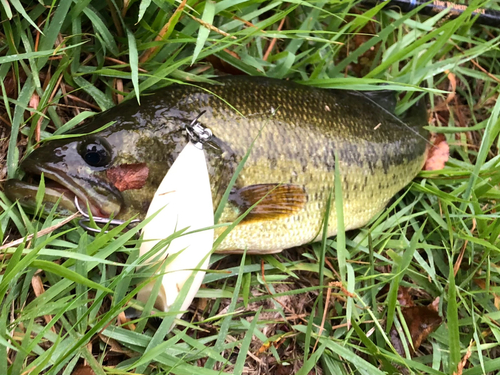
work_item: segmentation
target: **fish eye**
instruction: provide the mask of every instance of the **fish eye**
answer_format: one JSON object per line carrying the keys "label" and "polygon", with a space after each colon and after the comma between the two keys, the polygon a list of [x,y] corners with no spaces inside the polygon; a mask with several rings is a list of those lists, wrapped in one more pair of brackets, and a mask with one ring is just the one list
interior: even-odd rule
{"label": "fish eye", "polygon": [[104,140],[96,139],[90,139],[80,145],[80,154],[84,161],[89,165],[95,167],[102,167],[110,163],[111,159],[111,154],[109,150],[109,146],[105,142]]}

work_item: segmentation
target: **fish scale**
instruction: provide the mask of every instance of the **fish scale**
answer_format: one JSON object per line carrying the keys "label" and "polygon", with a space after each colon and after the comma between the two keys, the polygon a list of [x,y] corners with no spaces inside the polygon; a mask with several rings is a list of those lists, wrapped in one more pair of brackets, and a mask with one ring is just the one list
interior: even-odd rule
{"label": "fish scale", "polygon": [[[429,134],[423,129],[427,118],[425,105],[420,104],[409,111],[404,123],[387,109],[360,93],[340,90],[323,90],[275,79],[248,77],[224,77],[218,85],[202,84],[173,85],[142,97],[140,106],[133,101],[124,103],[100,115],[73,131],[80,134],[93,131],[114,120],[113,125],[98,133],[81,138],[47,142],[24,161],[22,168],[33,174],[44,172],[45,176],[68,188],[81,199],[86,199],[101,211],[125,220],[136,213],[143,217],[159,183],[187,142],[183,129],[202,113],[198,123],[211,130],[214,136],[206,150],[214,205],[218,204],[238,164],[251,147],[250,155],[239,175],[219,222],[230,223],[256,202],[261,202],[222,242],[218,251],[239,252],[246,249],[251,253],[270,253],[320,239],[326,204],[334,185],[335,155],[338,155],[344,202],[344,224],[346,229],[354,229],[364,225],[385,207],[391,198],[415,177],[425,161]],[[106,176],[108,170],[126,164],[144,164],[150,174],[141,188],[118,192]],[[108,147],[109,161],[106,165],[97,167],[86,165],[82,153],[82,144],[95,141]],[[31,191],[27,182],[10,179],[5,192],[12,198],[23,196],[22,204],[29,205]],[[328,236],[337,234],[337,216],[333,205],[328,220]],[[54,195],[50,190],[46,196],[46,202],[55,201]],[[54,160],[54,150],[67,153]],[[62,203],[70,212],[73,208],[68,200]],[[224,231],[224,227],[216,229],[216,237]]]}

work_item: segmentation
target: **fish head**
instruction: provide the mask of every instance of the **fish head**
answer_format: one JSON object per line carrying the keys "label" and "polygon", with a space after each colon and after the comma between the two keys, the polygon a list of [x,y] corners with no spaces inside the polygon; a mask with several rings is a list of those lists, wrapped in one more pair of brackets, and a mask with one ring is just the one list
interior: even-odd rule
{"label": "fish head", "polygon": [[[66,215],[76,211],[75,197],[82,208],[88,207],[94,216],[109,217],[126,220],[134,216],[144,217],[155,191],[161,180],[186,142],[179,129],[179,124],[168,120],[159,125],[156,118],[138,118],[138,110],[126,116],[118,114],[116,110],[96,117],[93,121],[81,126],[63,138],[45,141],[22,161],[19,168],[26,173],[22,180],[12,179],[5,182],[5,193],[10,200],[17,200],[31,211],[35,208],[40,177],[43,173],[45,183],[44,208],[47,213],[57,203],[57,211]],[[126,108],[120,112],[126,112]]]}
{"label": "fish head", "polygon": [[36,149],[21,163],[20,167],[26,174],[24,181],[14,179],[6,181],[5,192],[8,198],[14,200],[18,199],[23,206],[30,207],[36,206],[35,199],[38,187],[39,176],[43,174],[45,183],[45,195],[43,200],[47,210],[59,201],[59,211],[68,211],[73,213],[76,209],[74,204],[75,196],[83,206],[88,205],[93,215],[103,217],[118,216],[124,203],[122,194],[106,176],[106,172],[116,161],[117,157],[115,148],[108,141],[105,137],[97,134],[82,137],[56,140],[50,141]]}
{"label": "fish head", "polygon": [[[40,175],[44,175],[45,189],[43,200],[44,208],[46,214],[57,204],[57,212],[66,215],[76,212],[75,198],[82,209],[88,208],[93,216],[110,217],[122,220],[127,220],[134,217],[143,219],[158,186],[188,141],[181,124],[186,121],[171,118],[158,126],[153,121],[135,122],[123,120],[118,116],[118,121],[104,130],[95,131],[99,127],[95,124],[78,128],[79,137],[70,133],[67,138],[47,141],[37,148],[22,161],[19,168],[26,173],[22,180],[16,179],[6,180],[4,192],[11,201],[18,200],[21,205],[32,211],[37,207],[36,200],[39,188]],[[206,151],[212,183],[218,187],[218,194],[227,184],[230,177],[227,168],[234,168],[233,156],[226,157],[221,155],[232,155],[230,150],[222,150],[223,144],[211,144]],[[97,125],[102,126],[103,120]],[[226,173],[220,173],[223,168]]]}
{"label": "fish head", "polygon": [[[36,209],[40,175],[44,175],[45,189],[43,198],[44,210],[48,213],[56,204],[58,213],[66,215],[77,211],[75,198],[83,209],[87,206],[94,216],[115,218],[125,220],[135,217],[143,220],[158,187],[173,163],[190,140],[184,128],[202,115],[205,126],[210,129],[215,123],[212,107],[207,104],[206,94],[195,93],[190,97],[183,86],[142,97],[140,105],[131,101],[125,102],[94,117],[88,122],[77,127],[62,138],[46,140],[22,161],[18,175],[22,178],[5,181],[4,190],[7,197],[32,211]],[[221,198],[240,159],[228,145],[214,134],[210,142],[204,147],[215,205]]]}

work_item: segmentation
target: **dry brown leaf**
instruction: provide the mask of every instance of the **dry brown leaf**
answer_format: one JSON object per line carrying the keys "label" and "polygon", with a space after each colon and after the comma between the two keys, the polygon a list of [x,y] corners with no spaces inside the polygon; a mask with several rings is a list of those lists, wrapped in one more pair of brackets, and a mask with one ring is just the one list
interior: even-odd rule
{"label": "dry brown leaf", "polygon": [[110,347],[110,352],[120,353],[122,354],[127,352],[127,351],[123,349],[119,343],[115,340],[111,338],[107,337],[100,333],[98,333],[98,335],[102,342],[103,342]]}
{"label": "dry brown leaf", "polygon": [[[486,290],[486,283],[484,279],[482,279],[474,278],[473,280],[475,284],[479,286],[482,290]],[[493,293],[494,301],[494,305],[496,308],[500,310],[500,295],[496,293]],[[492,285],[495,286],[495,284]],[[491,289],[490,292],[491,294]]]}
{"label": "dry brown leaf", "polygon": [[397,299],[400,305],[406,307],[410,307],[414,306],[414,304],[411,296],[409,292],[409,288],[404,287],[400,286],[398,290],[398,294]]}
{"label": "dry brown leaf", "polygon": [[[33,288],[34,294],[35,292],[36,297],[38,297],[44,293],[45,291],[42,280],[41,280],[40,276],[36,275],[35,274],[32,278],[31,283]],[[46,324],[50,323],[52,319],[52,315],[44,315],[44,320]],[[56,332],[54,327],[52,325],[51,330],[54,332]]]}
{"label": "dry brown leaf", "polygon": [[95,375],[95,373],[90,366],[80,365],[76,367],[73,372],[72,375]]}
{"label": "dry brown leaf", "polygon": [[[162,28],[155,39],[155,42],[162,41],[169,29],[172,21],[178,16],[178,14],[182,12],[188,0],[182,0],[182,1],[174,12],[171,16],[167,23]],[[158,45],[150,48],[144,52],[140,58],[140,63],[147,62],[152,55],[155,54],[159,47]]]}
{"label": "dry brown leaf", "polygon": [[[247,75],[246,73],[236,68],[232,65],[228,63],[220,58],[214,55],[210,55],[205,58],[206,62],[207,60],[213,67],[213,68],[223,73],[229,74],[232,75]],[[233,56],[235,54],[227,48],[223,51]],[[235,58],[240,59],[240,58],[237,54]]]}
{"label": "dry brown leaf", "polygon": [[196,307],[198,311],[203,311],[207,308],[208,304],[208,299],[206,298],[198,298],[198,300],[196,304],[197,307]]}
{"label": "dry brown leaf", "polygon": [[438,312],[440,299],[439,298],[438,296],[432,303],[428,305],[429,309],[431,309],[435,311],[436,312]]}
{"label": "dry brown leaf", "polygon": [[256,355],[258,356],[264,353],[265,352],[271,347],[272,343],[273,342],[267,341],[265,341],[257,351]]}
{"label": "dry brown leaf", "polygon": [[471,340],[466,353],[461,361],[458,365],[457,372],[454,372],[453,375],[461,375],[463,374],[463,370],[466,364],[472,353],[472,350],[473,340]]}
{"label": "dry brown leaf", "polygon": [[450,88],[450,93],[446,99],[445,102],[447,104],[449,103],[455,98],[456,94],[456,88],[457,86],[456,79],[455,75],[448,70],[445,71],[445,72],[448,76]]}
{"label": "dry brown leaf", "polygon": [[447,144],[445,136],[442,134],[437,134],[432,137],[431,141],[432,145],[429,150],[426,162],[423,169],[426,170],[439,170],[444,168],[445,164],[448,160],[449,156],[449,145]]}
{"label": "dry brown leaf", "polygon": [[40,101],[40,96],[39,98],[38,94],[34,93],[31,97],[28,105],[33,111],[37,109]]}
{"label": "dry brown leaf", "polygon": [[149,173],[149,169],[145,163],[138,163],[134,164],[123,164],[112,168],[107,171],[107,176],[110,182],[114,184],[117,189],[122,192],[122,191],[134,189],[141,189],[145,184]]}
{"label": "dry brown leaf", "polygon": [[40,277],[38,275],[34,275],[36,276],[33,276],[31,283],[36,297],[38,297],[45,292],[45,290],[42,282]]}
{"label": "dry brown leaf", "polygon": [[482,279],[474,278],[473,280],[475,284],[481,288],[482,290],[486,290],[486,283],[484,279]]}
{"label": "dry brown leaf", "polygon": [[496,294],[494,294],[494,306],[498,309],[496,310],[500,310],[500,296]]}
{"label": "dry brown leaf", "polygon": [[115,79],[114,82],[115,82],[115,86],[117,91],[115,95],[116,95],[116,104],[120,104],[123,101],[124,97],[121,93],[122,92],[124,92],[123,80],[121,79]]}
{"label": "dry brown leaf", "polygon": [[442,320],[438,313],[431,304],[430,306],[415,306],[402,309],[403,316],[409,329],[415,351],[419,348],[423,341],[427,338],[429,334],[436,330],[442,322]]}
{"label": "dry brown leaf", "polygon": [[[402,313],[411,336],[413,346],[412,355],[419,348],[423,341],[427,338],[429,334],[436,330],[442,322],[442,318],[438,315],[439,297],[427,306],[415,306],[410,292],[410,288],[403,287],[399,287],[398,292],[398,301],[402,308]],[[396,330],[393,326],[390,333],[391,337],[391,342],[400,355],[405,355],[404,347],[401,340],[407,338],[401,338]]]}
{"label": "dry brown leaf", "polygon": [[131,320],[127,318],[127,317],[124,311],[123,311],[119,313],[117,317],[117,325],[129,330],[134,331],[135,331],[136,327],[135,324],[131,323]]}
{"label": "dry brown leaf", "polygon": [[[267,60],[275,45],[277,40],[277,38],[273,38],[266,51],[263,58],[264,61],[268,61]],[[281,21],[278,27],[277,31],[280,31],[282,28],[286,19],[286,17],[284,17]]]}

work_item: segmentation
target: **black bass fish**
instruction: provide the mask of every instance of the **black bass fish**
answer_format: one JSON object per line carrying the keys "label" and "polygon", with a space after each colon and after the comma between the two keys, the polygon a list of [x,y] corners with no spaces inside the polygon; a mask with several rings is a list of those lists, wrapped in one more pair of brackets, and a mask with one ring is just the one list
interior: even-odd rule
{"label": "black bass fish", "polygon": [[[86,135],[113,121],[107,128],[89,135],[49,141],[35,150],[22,162],[21,167],[29,175],[44,175],[47,181],[44,201],[47,208],[59,201],[60,211],[75,212],[74,197],[78,197],[83,207],[87,202],[94,215],[127,219],[134,215],[144,216],[156,189],[171,165],[188,141],[185,128],[202,113],[198,123],[212,131],[213,137],[205,148],[215,208],[218,204],[236,168],[250,148],[250,154],[236,181],[223,212],[220,223],[230,223],[257,202],[262,201],[230,233],[219,246],[219,251],[238,252],[245,249],[250,253],[269,253],[321,239],[327,202],[334,185],[334,171],[336,154],[342,180],[345,226],[347,230],[361,227],[382,210],[393,196],[410,182],[422,168],[427,154],[428,134],[422,127],[428,123],[425,105],[418,104],[408,111],[404,122],[391,112],[392,100],[379,101],[359,92],[317,89],[290,82],[266,78],[244,77],[227,77],[219,79],[219,84],[173,85],[142,97],[140,106],[133,100],[121,104],[95,117],[72,132]],[[6,182],[5,192],[9,198],[33,208],[38,185],[13,179]],[[333,204],[328,221],[328,236],[337,234],[337,215]],[[218,228],[216,237],[225,229]]]}

